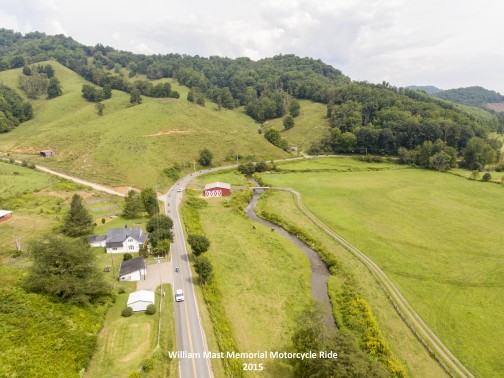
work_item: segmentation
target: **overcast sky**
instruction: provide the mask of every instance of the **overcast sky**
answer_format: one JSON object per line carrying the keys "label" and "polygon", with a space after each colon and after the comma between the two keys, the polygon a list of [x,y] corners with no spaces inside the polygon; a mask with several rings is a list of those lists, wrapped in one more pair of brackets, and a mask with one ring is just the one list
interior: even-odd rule
{"label": "overcast sky", "polygon": [[365,80],[375,83],[387,81],[396,86],[417,85],[433,85],[445,89],[478,85],[504,94],[504,49],[502,45],[504,34],[504,0],[498,0],[376,0],[243,0],[195,0],[191,1],[155,0],[132,1],[124,0],[0,0],[0,27],[22,32],[39,31],[48,34],[64,34],[86,45],[105,44],[121,50],[150,54],[176,53],[205,56],[217,55],[231,57],[247,56],[255,60],[279,54],[294,54],[319,59],[339,69],[355,80]]}

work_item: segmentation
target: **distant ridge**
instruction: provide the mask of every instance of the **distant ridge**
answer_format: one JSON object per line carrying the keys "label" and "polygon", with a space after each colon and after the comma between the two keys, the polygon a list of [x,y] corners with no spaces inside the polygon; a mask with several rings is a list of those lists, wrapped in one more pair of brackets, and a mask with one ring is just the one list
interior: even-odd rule
{"label": "distant ridge", "polygon": [[434,94],[443,91],[443,90],[434,86],[428,85],[429,86],[423,86],[411,85],[406,87],[406,88],[416,90],[421,90],[427,93],[428,94]]}
{"label": "distant ridge", "polygon": [[504,97],[499,93],[492,90],[489,90],[479,86],[470,87],[446,90],[435,93],[434,96],[446,100],[466,105],[486,108],[486,105],[490,103],[499,103],[504,102]]}

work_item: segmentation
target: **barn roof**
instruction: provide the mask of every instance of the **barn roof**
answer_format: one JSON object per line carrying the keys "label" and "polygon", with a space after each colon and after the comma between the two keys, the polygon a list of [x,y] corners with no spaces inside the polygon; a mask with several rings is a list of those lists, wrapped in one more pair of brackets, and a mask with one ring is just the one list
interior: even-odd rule
{"label": "barn roof", "polygon": [[3,217],[4,216],[12,213],[12,211],[4,210],[0,210],[0,217]]}
{"label": "barn roof", "polygon": [[122,262],[120,270],[119,276],[123,276],[139,270],[141,269],[145,269],[144,257],[139,257],[128,260]]}
{"label": "barn roof", "polygon": [[218,188],[231,189],[231,185],[227,183],[219,182],[215,182],[213,183],[212,183],[205,185],[204,190],[206,190],[214,188]]}
{"label": "barn roof", "polygon": [[128,306],[133,303],[142,301],[143,302],[149,302],[153,304],[155,303],[155,295],[153,291],[141,290],[140,291],[134,292],[130,294],[129,295],[127,304]]}

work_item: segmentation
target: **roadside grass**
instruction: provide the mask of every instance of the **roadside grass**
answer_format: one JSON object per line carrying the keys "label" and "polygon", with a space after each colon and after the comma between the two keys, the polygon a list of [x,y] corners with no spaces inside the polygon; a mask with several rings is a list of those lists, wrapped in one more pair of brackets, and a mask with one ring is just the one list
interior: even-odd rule
{"label": "roadside grass", "polygon": [[476,376],[489,377],[502,376],[504,361],[501,351],[504,346],[504,329],[497,325],[504,324],[504,316],[498,299],[504,296],[503,252],[504,234],[502,220],[504,202],[498,200],[502,195],[502,186],[466,180],[453,175],[424,170],[404,169],[400,170],[337,172],[324,172],[260,175],[269,185],[295,188],[302,194],[305,205],[322,221],[368,255],[385,271],[431,328]]}
{"label": "roadside grass", "polygon": [[[131,185],[138,188],[153,187],[167,188],[171,181],[161,171],[176,163],[184,167],[189,173],[203,148],[209,148],[214,154],[214,164],[220,164],[232,152],[245,156],[252,156],[255,160],[274,159],[289,156],[285,152],[271,145],[257,131],[258,125],[240,109],[218,111],[210,101],[205,108],[191,103],[183,97],[179,99],[159,99],[144,97],[142,104],[133,107],[129,102],[129,94],[119,91],[113,91],[112,99],[102,101],[105,106],[104,116],[98,116],[94,105],[81,97],[81,85],[89,83],[57,62],[50,61],[63,88],[63,95],[51,100],[40,99],[34,101],[34,118],[22,124],[14,130],[3,135],[0,141],[0,151],[9,152],[12,157],[20,158],[95,182],[113,186],[122,185]],[[17,88],[17,82],[21,69],[0,72],[0,81]],[[37,155],[42,148],[55,150],[55,157],[45,159]],[[228,149],[221,146],[233,146]],[[181,89],[174,85],[174,89]]]}
{"label": "roadside grass", "polygon": [[326,116],[327,112],[327,108],[325,104],[317,103],[307,100],[299,100],[300,106],[300,115],[294,119],[295,123],[294,127],[289,130],[284,131],[283,121],[285,117],[277,119],[270,120],[265,123],[265,126],[269,126],[282,132],[281,136],[288,141],[290,145],[297,146],[299,151],[307,151],[310,147],[313,141],[317,141],[321,139],[324,134],[329,130],[329,122]]}
{"label": "roadside grass", "polygon": [[[208,201],[210,205],[200,211],[203,228],[212,242],[207,255],[211,261],[223,295],[224,305],[228,317],[231,322],[240,352],[252,352],[260,350],[283,351],[289,346],[297,315],[312,301],[310,290],[310,272],[308,260],[294,245],[269,229],[251,221],[231,208],[224,206],[225,199],[213,199]],[[270,360],[250,361],[244,360],[243,363],[263,363],[266,369],[256,376],[275,377],[289,377],[292,373],[286,360]]]}
{"label": "roadside grass", "polygon": [[[354,290],[370,304],[373,314],[376,317],[386,345],[391,349],[392,355],[398,358],[407,369],[408,373],[413,377],[442,377],[446,375],[437,362],[433,359],[408,328],[391,305],[388,299],[379,285],[363,264],[339,244],[313,224],[296,206],[290,193],[279,191],[271,191],[265,196],[261,196],[257,206],[257,211],[267,210],[301,229],[319,243],[322,248],[329,252],[329,255],[336,258],[338,270],[329,277],[328,288],[331,295],[337,294],[348,280],[347,273],[354,277],[352,281],[355,286]],[[341,310],[333,300],[333,313],[339,324],[341,324]]]}

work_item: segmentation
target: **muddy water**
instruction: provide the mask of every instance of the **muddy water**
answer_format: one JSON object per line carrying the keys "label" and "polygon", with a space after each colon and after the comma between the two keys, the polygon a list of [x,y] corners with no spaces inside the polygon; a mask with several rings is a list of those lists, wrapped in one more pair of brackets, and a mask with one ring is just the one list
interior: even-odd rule
{"label": "muddy water", "polygon": [[252,199],[248,206],[245,208],[245,212],[250,219],[267,227],[288,239],[292,242],[303,252],[310,262],[311,276],[311,289],[313,297],[316,301],[321,302],[327,309],[329,314],[326,318],[326,324],[331,327],[336,327],[332,314],[332,309],[327,290],[327,281],[330,274],[325,264],[314,250],[309,247],[294,235],[290,234],[282,228],[270,222],[258,217],[255,212],[255,206],[256,206],[261,193],[256,190]]}

